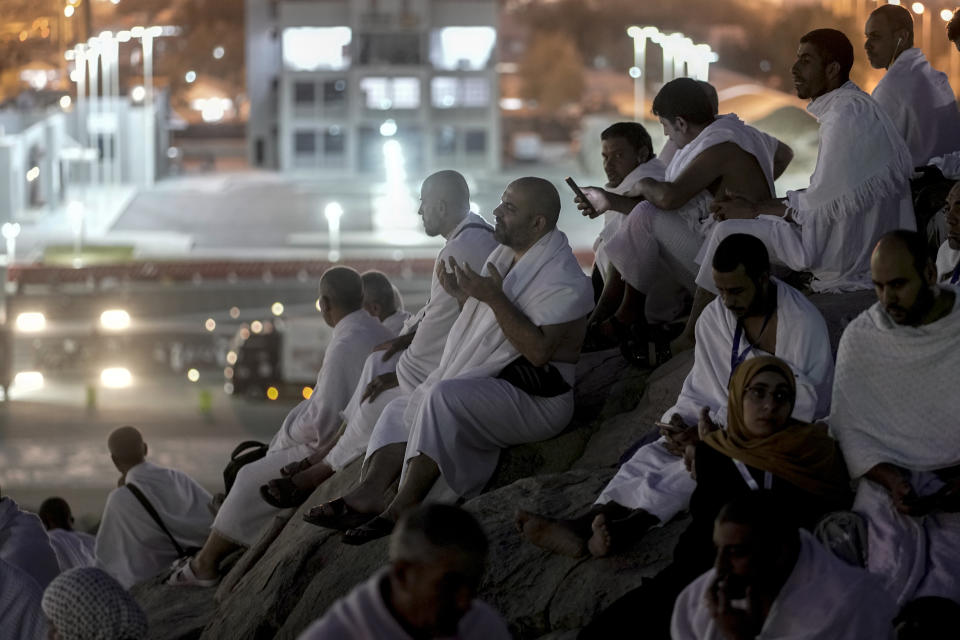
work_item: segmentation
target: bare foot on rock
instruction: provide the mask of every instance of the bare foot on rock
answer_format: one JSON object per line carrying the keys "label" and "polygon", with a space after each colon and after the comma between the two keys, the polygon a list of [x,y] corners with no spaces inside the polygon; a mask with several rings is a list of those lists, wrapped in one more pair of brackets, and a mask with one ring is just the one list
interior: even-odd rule
{"label": "bare foot on rock", "polygon": [[599,514],[594,519],[591,525],[593,533],[587,544],[587,548],[594,557],[604,557],[610,553],[612,546],[612,538],[607,523],[605,514]]}
{"label": "bare foot on rock", "polygon": [[586,555],[585,541],[564,521],[547,518],[524,510],[518,510],[516,518],[516,525],[521,534],[535,545],[554,553],[574,558],[579,558]]}

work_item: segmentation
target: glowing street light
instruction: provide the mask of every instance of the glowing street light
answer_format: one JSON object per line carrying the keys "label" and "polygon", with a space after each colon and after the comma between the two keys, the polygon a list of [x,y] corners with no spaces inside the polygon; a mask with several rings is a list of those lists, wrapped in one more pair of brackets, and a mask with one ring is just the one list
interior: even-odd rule
{"label": "glowing street light", "polygon": [[953,17],[954,11],[947,9],[943,9],[940,13],[941,19],[945,22],[949,22]]}
{"label": "glowing street light", "polygon": [[646,54],[647,40],[660,35],[660,31],[654,27],[644,27],[632,26],[627,29],[627,33],[634,41],[634,65],[630,70],[630,74],[634,81],[634,119],[639,122],[643,116],[645,105],[646,61]]}
{"label": "glowing street light", "polygon": [[17,317],[15,323],[18,331],[26,333],[35,333],[43,331],[46,326],[46,320],[44,314],[40,312],[22,312]]}
{"label": "glowing street light", "polygon": [[914,2],[911,6],[912,11],[917,15],[920,23],[921,37],[921,46],[927,53],[929,56],[930,46],[930,27],[929,20],[925,14],[925,5],[921,2]]}
{"label": "glowing street light", "polygon": [[102,312],[100,320],[101,327],[109,331],[121,331],[130,327],[131,321],[130,315],[126,310],[120,309],[109,309]]}
{"label": "glowing street light", "polygon": [[331,262],[335,262],[339,259],[340,237],[340,220],[344,212],[342,206],[337,202],[330,202],[325,207],[324,212],[324,216],[328,224],[328,243],[329,245],[328,258]]}
{"label": "glowing street light", "polygon": [[121,367],[110,367],[102,370],[100,377],[102,384],[108,388],[125,388],[131,386],[133,380],[130,372],[127,368]]}

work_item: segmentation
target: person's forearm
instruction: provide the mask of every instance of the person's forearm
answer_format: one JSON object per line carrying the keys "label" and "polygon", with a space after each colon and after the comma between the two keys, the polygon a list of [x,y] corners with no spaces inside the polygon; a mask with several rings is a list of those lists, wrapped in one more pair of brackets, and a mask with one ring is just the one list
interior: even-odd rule
{"label": "person's forearm", "polygon": [[784,201],[777,199],[770,199],[756,203],[756,212],[757,216],[762,215],[770,215],[783,218],[788,221],[792,221],[787,207]]}
{"label": "person's forearm", "polygon": [[494,313],[500,327],[504,334],[514,347],[535,366],[541,366],[549,362],[553,355],[553,347],[540,328],[528,319],[503,293],[488,303]]}
{"label": "person's forearm", "polygon": [[640,203],[643,199],[620,195],[607,191],[606,196],[610,204],[610,211],[614,211],[626,215],[630,213],[636,205]]}
{"label": "person's forearm", "polygon": [[879,463],[865,473],[864,477],[888,489],[892,489],[895,484],[903,480],[909,471],[891,463]]}
{"label": "person's forearm", "polygon": [[683,193],[672,182],[662,182],[648,178],[641,181],[640,186],[640,195],[657,207],[664,210],[674,210],[679,208],[688,202],[691,197]]}

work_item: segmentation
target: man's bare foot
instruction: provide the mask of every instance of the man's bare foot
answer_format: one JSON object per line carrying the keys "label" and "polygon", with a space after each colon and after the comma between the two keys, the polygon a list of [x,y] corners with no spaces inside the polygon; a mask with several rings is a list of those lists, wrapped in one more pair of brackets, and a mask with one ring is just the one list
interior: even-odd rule
{"label": "man's bare foot", "polygon": [[536,545],[551,552],[574,558],[583,557],[586,553],[585,541],[569,526],[563,521],[548,518],[519,509],[516,516],[516,526],[523,536]]}
{"label": "man's bare foot", "polygon": [[612,546],[612,539],[607,524],[605,515],[601,513],[596,516],[591,525],[593,533],[587,544],[588,551],[595,557],[604,557],[610,553]]}

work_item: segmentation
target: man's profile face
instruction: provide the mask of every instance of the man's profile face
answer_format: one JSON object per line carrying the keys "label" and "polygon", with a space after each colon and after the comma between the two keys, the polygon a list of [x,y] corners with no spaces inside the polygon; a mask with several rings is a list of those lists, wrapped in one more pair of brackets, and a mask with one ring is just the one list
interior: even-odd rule
{"label": "man's profile face", "polygon": [[689,141],[685,133],[684,121],[679,118],[672,120],[662,117],[658,117],[663,129],[664,136],[674,143],[678,149],[683,148]]}
{"label": "man's profile face", "polygon": [[871,15],[865,23],[865,34],[866,38],[864,48],[868,59],[872,67],[876,69],[887,68],[891,63],[897,51],[903,51],[906,47],[902,31],[899,36],[884,17],[877,15]]}
{"label": "man's profile face", "polygon": [[439,235],[441,229],[446,207],[445,201],[438,197],[437,190],[433,188],[429,183],[425,183],[421,190],[420,206],[418,212],[421,217],[426,235],[433,237]]}
{"label": "man's profile face", "polygon": [[946,199],[947,211],[946,220],[948,228],[948,233],[947,238],[950,248],[954,250],[960,250],[960,180],[954,184]]}
{"label": "man's profile face", "polygon": [[890,317],[899,325],[914,326],[918,325],[931,304],[934,296],[926,275],[917,271],[912,255],[905,248],[889,244],[875,251],[871,259],[871,274],[878,299]]}
{"label": "man's profile face", "polygon": [[641,162],[638,152],[625,137],[611,137],[601,141],[601,153],[603,161],[603,168],[608,180],[608,187],[617,187],[629,173],[633,171]]}
{"label": "man's profile face", "polygon": [[811,42],[800,43],[797,54],[797,59],[792,68],[792,73],[795,89],[799,98],[804,99],[812,99],[824,94],[828,91],[827,64],[820,52]]}
{"label": "man's profile face", "polygon": [[493,214],[495,219],[494,238],[501,244],[517,250],[526,249],[532,244],[535,233],[533,226],[535,217],[529,213],[529,205],[524,195],[512,182],[502,194],[500,205],[495,208]]}
{"label": "man's profile face", "polygon": [[739,319],[744,317],[748,314],[756,311],[755,307],[759,291],[757,284],[746,272],[745,268],[741,263],[735,270],[728,272],[713,270],[714,283],[724,306],[729,310]]}

